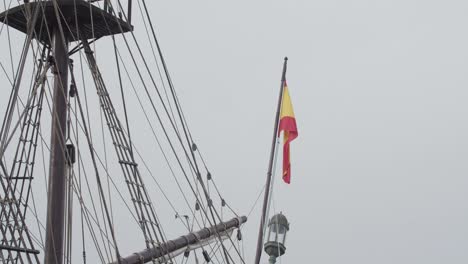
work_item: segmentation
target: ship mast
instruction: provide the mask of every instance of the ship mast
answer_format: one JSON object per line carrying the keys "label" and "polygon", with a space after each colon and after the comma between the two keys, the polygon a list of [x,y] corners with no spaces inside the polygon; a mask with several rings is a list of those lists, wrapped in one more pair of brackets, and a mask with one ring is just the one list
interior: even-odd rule
{"label": "ship mast", "polygon": [[[49,178],[46,234],[45,253],[45,263],[56,264],[61,264],[63,260],[64,237],[65,201],[67,189],[66,184],[67,182],[65,152],[65,142],[67,111],[67,97],[68,63],[69,59],[68,50],[68,40],[64,33],[60,22],[57,18],[53,30],[52,47],[54,62],[53,105],[52,118],[51,138],[50,169]],[[58,7],[64,0],[57,0]]]}
{"label": "ship mast", "polygon": [[[67,176],[68,153],[66,143],[68,109],[68,75],[70,63],[69,56],[69,43],[78,41],[83,43],[90,39],[97,39],[104,36],[127,32],[133,29],[129,22],[117,17],[107,8],[103,10],[83,0],[54,0],[50,1],[25,1],[25,4],[7,10],[0,15],[0,21],[27,34],[29,38],[35,38],[51,49],[52,55],[48,62],[52,65],[54,77],[53,88],[51,137],[47,207],[47,214],[44,263],[53,264],[62,264],[64,260],[66,205],[68,174]],[[31,11],[34,11],[35,18],[31,19]],[[131,0],[127,9],[131,12]],[[109,1],[104,0],[106,7]]]}

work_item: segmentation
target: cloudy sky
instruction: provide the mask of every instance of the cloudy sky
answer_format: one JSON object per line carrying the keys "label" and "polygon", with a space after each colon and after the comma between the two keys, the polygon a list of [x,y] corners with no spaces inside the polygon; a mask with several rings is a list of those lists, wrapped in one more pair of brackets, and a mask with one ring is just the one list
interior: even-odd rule
{"label": "cloudy sky", "polygon": [[[303,0],[236,1],[232,2],[204,0],[200,1],[151,1],[150,6],[153,21],[191,130],[225,197],[238,213],[248,214],[265,182],[276,104],[280,82],[283,57],[290,57],[287,77],[300,135],[291,145],[292,183],[286,186],[276,174],[272,211],[285,213],[291,223],[286,252],[281,261],[285,263],[365,264],[464,263],[468,261],[468,109],[468,37],[466,33],[468,5],[467,1],[401,0],[388,1],[354,0],[307,1]],[[247,263],[253,263],[261,206],[258,202],[244,230]],[[3,109],[9,91],[3,90],[0,94]]]}
{"label": "cloudy sky", "polygon": [[[289,56],[288,81],[299,128],[299,137],[292,145],[292,185],[286,186],[277,179],[274,197],[277,211],[284,211],[292,225],[283,262],[340,263],[465,263],[468,259],[468,209],[467,124],[468,38],[466,34],[468,4],[463,1],[339,1],[292,1],[211,1],[154,3],[155,20],[175,79],[192,124],[210,162],[222,179],[225,189],[239,210],[245,212],[265,179],[274,113],[283,57]],[[250,217],[248,250],[253,257],[258,213]]]}

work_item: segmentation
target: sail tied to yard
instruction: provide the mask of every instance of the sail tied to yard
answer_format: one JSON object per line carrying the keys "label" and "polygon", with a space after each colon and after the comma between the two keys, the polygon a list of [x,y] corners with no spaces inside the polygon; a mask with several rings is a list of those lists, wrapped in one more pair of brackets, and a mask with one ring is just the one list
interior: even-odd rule
{"label": "sail tied to yard", "polygon": [[[215,182],[216,177],[209,169],[190,129],[158,40],[149,5],[145,0],[123,1],[118,0],[90,1],[79,0],[25,1],[16,6],[9,0],[0,16],[0,44],[7,52],[0,54],[0,75],[5,88],[11,87],[9,96],[1,102],[4,112],[0,133],[0,177],[1,193],[0,230],[2,237],[0,245],[0,263],[127,263],[134,252],[149,252],[147,261],[155,263],[196,263],[200,261],[220,263],[244,263],[241,236],[231,237],[232,231],[239,228],[246,219],[238,216],[223,196]],[[170,250],[175,242],[172,238],[186,233],[194,234],[183,239],[194,243],[180,242],[177,253]],[[134,30],[133,24],[139,25],[142,29]]]}

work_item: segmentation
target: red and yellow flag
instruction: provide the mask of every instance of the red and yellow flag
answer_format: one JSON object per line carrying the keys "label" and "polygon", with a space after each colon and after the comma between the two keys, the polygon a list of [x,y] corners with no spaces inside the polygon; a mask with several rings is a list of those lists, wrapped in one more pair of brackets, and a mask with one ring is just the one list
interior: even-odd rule
{"label": "red and yellow flag", "polygon": [[286,81],[285,81],[283,85],[283,95],[282,99],[280,115],[279,132],[283,131],[284,142],[283,153],[283,179],[286,183],[290,184],[291,171],[290,156],[290,142],[298,136],[298,132],[294,113]]}

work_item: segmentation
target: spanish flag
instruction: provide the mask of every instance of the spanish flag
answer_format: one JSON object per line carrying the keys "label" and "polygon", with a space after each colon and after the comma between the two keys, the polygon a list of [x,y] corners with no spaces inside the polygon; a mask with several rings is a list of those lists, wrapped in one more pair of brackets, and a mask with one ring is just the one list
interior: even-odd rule
{"label": "spanish flag", "polygon": [[284,142],[283,153],[283,178],[284,182],[290,184],[291,171],[290,156],[290,142],[298,136],[298,132],[294,113],[286,81],[284,81],[283,86],[283,95],[282,99],[280,115],[279,132],[283,131]]}

